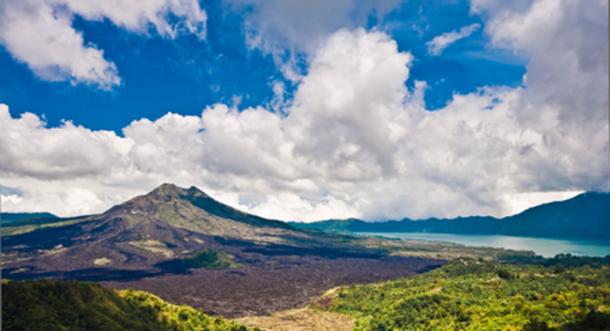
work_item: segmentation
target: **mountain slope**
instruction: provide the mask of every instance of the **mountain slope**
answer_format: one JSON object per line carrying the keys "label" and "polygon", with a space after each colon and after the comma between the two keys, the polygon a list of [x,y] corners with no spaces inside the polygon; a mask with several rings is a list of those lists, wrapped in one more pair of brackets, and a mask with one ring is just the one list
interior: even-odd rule
{"label": "mountain slope", "polygon": [[60,218],[55,215],[46,212],[30,213],[15,213],[10,212],[6,213],[0,213],[0,225],[4,227],[7,226],[17,226],[35,224],[55,222],[61,220]]}
{"label": "mountain slope", "polygon": [[587,192],[565,201],[554,202],[531,208],[519,214],[502,219],[511,225],[504,229],[505,234],[538,234],[553,237],[565,237],[610,239],[610,193]]}
{"label": "mountain slope", "polygon": [[7,221],[35,219],[60,218],[53,214],[46,212],[9,212],[2,212],[0,215],[2,222]]}
{"label": "mountain slope", "polygon": [[80,222],[83,219],[87,218],[87,216],[82,216],[62,218],[46,212],[40,213],[1,213],[2,220],[0,223],[0,236],[9,236],[26,233],[38,230],[42,228],[55,227],[60,227]]}
{"label": "mountain slope", "polygon": [[307,224],[297,223],[290,224],[303,229],[316,229],[325,231],[348,232],[425,232],[475,234],[489,234],[561,238],[610,240],[610,193],[588,192],[565,201],[554,202],[530,208],[520,214],[499,219],[491,217],[474,216],[451,219],[439,219],[415,220],[405,219],[401,221],[371,222],[356,219],[342,220],[330,220]]}
{"label": "mountain slope", "polygon": [[139,291],[124,291],[116,292],[91,283],[68,282],[45,280],[41,281],[9,282],[2,285],[2,327],[7,330],[102,330],[106,331],[119,330],[186,330],[235,331],[248,329],[235,322],[209,316],[189,307],[170,304],[151,294]]}
{"label": "mountain slope", "polygon": [[102,214],[83,218],[78,223],[56,228],[47,228],[25,234],[3,237],[2,241],[5,258],[21,259],[35,256],[41,269],[52,266],[68,269],[107,266],[126,268],[140,268],[153,265],[164,260],[186,258],[201,250],[222,246],[221,241],[235,240],[255,244],[280,244],[297,243],[311,237],[304,232],[293,228],[282,222],[265,219],[240,212],[216,201],[196,188],[183,189],[171,184],[164,184],[145,195],[139,196],[112,208]]}

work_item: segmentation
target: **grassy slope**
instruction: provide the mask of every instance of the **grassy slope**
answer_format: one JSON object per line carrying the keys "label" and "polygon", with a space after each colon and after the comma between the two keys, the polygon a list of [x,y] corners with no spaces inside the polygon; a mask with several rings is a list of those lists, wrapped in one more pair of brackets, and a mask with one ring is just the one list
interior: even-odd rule
{"label": "grassy slope", "polygon": [[232,268],[236,268],[240,266],[239,264],[234,261],[234,256],[226,252],[212,249],[208,249],[203,251],[199,252],[193,256],[182,260],[185,265],[190,268],[220,269]]}
{"label": "grassy slope", "polygon": [[39,281],[9,282],[2,284],[2,325],[5,330],[168,330],[208,330],[213,331],[236,330],[246,330],[246,328],[235,322],[209,316],[190,307],[170,304],[151,294],[139,291],[126,291],[116,292],[91,283],[69,282],[43,280]]}
{"label": "grassy slope", "polygon": [[416,277],[369,285],[348,286],[328,293],[317,301],[313,306],[338,313],[345,313],[357,318],[356,330],[610,330],[610,259],[598,260],[592,264],[588,260],[583,266],[573,262],[579,259],[566,258],[562,261],[552,260],[545,265],[504,264],[474,260],[455,260],[436,270]]}

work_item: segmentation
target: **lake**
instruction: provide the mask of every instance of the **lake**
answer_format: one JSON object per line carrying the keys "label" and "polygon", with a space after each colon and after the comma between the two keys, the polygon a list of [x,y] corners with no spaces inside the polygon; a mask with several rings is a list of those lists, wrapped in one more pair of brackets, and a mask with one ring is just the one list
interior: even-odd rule
{"label": "lake", "polygon": [[540,238],[497,235],[474,235],[435,233],[407,232],[391,232],[387,233],[377,232],[359,232],[358,235],[377,236],[382,236],[392,238],[410,239],[427,240],[449,242],[470,246],[489,247],[519,250],[528,250],[533,251],[537,254],[546,257],[552,257],[561,253],[568,253],[573,255],[600,256],[605,256],[610,254],[610,242],[574,240]]}

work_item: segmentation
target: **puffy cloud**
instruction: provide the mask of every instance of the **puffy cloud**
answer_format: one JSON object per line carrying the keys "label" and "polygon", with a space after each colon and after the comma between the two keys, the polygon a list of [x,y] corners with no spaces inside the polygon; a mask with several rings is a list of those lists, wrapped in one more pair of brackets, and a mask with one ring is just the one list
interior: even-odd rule
{"label": "puffy cloud", "polygon": [[74,83],[80,82],[97,85],[103,89],[109,89],[113,86],[121,83],[116,66],[104,58],[103,51],[98,49],[93,45],[85,45],[82,34],[71,28],[72,17],[69,13],[61,12],[55,12],[52,7],[42,2],[3,1],[0,5],[0,41],[15,58],[27,64],[30,69],[38,76],[43,79],[53,81],[69,80]]}
{"label": "puffy cloud", "polygon": [[0,106],[0,122],[2,129],[0,133],[0,153],[2,160],[0,167],[3,173],[12,174],[43,179],[57,179],[82,176],[100,173],[109,173],[113,171],[113,164],[107,164],[107,160],[114,159],[116,164],[121,161],[122,156],[129,150],[129,143],[122,140],[111,131],[91,131],[83,127],[73,125],[71,122],[66,122],[59,128],[44,128],[45,124],[36,115],[29,113],[22,114],[20,118],[12,119],[6,106]]}
{"label": "puffy cloud", "polygon": [[[0,166],[0,182],[5,189],[7,210],[47,210],[63,214],[98,211],[167,180],[182,185],[197,185],[228,204],[269,217],[304,220],[338,217],[395,218],[482,214],[503,215],[519,211],[530,204],[570,196],[574,191],[610,190],[610,167],[608,156],[607,3],[591,2],[599,8],[585,9],[581,2],[561,2],[557,10],[540,9],[542,2],[513,7],[480,2],[475,9],[484,12],[489,21],[485,29],[494,44],[529,54],[528,74],[522,88],[485,87],[474,93],[455,96],[444,109],[428,112],[422,99],[427,85],[418,81],[411,92],[404,87],[412,64],[411,54],[399,51],[395,42],[383,33],[343,29],[331,35],[311,57],[308,70],[290,101],[283,102],[284,111],[276,112],[260,107],[239,110],[220,103],[206,108],[200,117],[168,114],[157,120],[137,120],[123,130],[124,136],[102,131],[93,131],[67,123],[57,128],[48,128],[32,113],[12,119],[6,106],[0,107],[0,148],[4,157]],[[530,34],[503,31],[517,25],[513,20],[526,20],[541,41],[529,42]],[[558,14],[559,18],[527,21],[541,10]],[[592,55],[583,44],[597,44],[604,56]],[[36,148],[26,144],[37,140]]]}
{"label": "puffy cloud", "polygon": [[480,24],[476,23],[461,27],[459,30],[444,33],[435,37],[427,43],[428,52],[432,55],[440,55],[445,48],[459,40],[465,38],[469,36],[480,28]]}
{"label": "puffy cloud", "polygon": [[[584,182],[590,188],[607,187],[608,149],[608,1],[591,1],[585,5],[579,1],[522,1],[511,3],[488,0],[475,0],[472,9],[490,17],[484,29],[491,36],[493,46],[508,48],[529,58],[525,80],[526,87],[523,91],[520,104],[514,107],[522,110],[516,114],[521,126],[539,127],[543,134],[544,146],[537,149],[538,157],[529,157],[525,166],[533,170],[543,163],[549,163],[546,176],[559,177],[557,172],[570,173],[560,182],[552,180],[532,182],[540,189],[553,191],[555,186],[578,186],[577,182]],[[555,155],[557,151],[547,147],[561,145],[563,157]],[[604,182],[594,174],[605,173],[606,177]],[[524,176],[524,180],[531,179]]]}
{"label": "puffy cloud", "polygon": [[[88,20],[98,20],[107,19],[116,25],[135,32],[146,33],[151,25],[163,36],[173,37],[181,30],[204,37],[206,16],[196,0],[160,0],[140,2],[120,0],[105,1],[47,0],[8,0],[0,2],[0,41],[14,58],[26,64],[36,75],[45,80],[56,81],[68,80],[74,84],[81,83],[97,85],[101,89],[110,89],[121,82],[116,65],[104,57],[104,52],[91,43],[85,44],[83,37],[72,25],[74,15],[78,15]],[[171,24],[169,16],[178,17],[177,23]]]}

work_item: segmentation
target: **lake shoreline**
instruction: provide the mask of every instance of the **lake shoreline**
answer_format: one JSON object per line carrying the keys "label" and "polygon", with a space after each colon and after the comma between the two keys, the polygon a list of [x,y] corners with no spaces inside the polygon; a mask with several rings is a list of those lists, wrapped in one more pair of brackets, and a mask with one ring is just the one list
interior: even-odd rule
{"label": "lake shoreline", "polygon": [[419,240],[423,240],[452,243],[473,247],[488,247],[518,250],[531,251],[538,255],[545,257],[552,257],[558,254],[570,254],[580,256],[595,256],[602,257],[610,254],[610,241],[595,240],[552,238],[542,238],[519,236],[472,234],[441,233],[431,232],[353,232],[351,233],[360,236],[379,236],[387,238]]}

